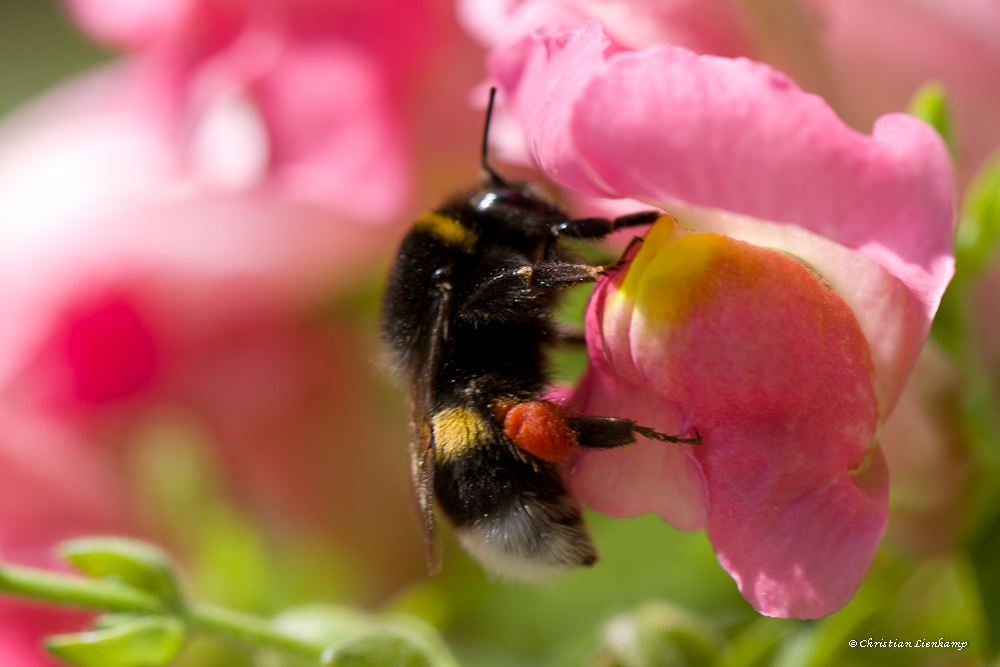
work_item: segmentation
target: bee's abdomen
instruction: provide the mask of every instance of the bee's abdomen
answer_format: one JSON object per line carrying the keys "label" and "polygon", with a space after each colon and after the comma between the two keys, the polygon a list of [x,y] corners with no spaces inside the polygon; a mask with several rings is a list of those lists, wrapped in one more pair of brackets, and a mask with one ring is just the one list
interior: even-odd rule
{"label": "bee's abdomen", "polygon": [[507,579],[537,580],[559,571],[595,563],[596,553],[577,505],[565,488],[556,466],[526,456],[505,439],[488,417],[464,408],[454,408],[435,416],[435,445],[437,456],[435,491],[439,507],[449,519],[460,542],[491,571]]}

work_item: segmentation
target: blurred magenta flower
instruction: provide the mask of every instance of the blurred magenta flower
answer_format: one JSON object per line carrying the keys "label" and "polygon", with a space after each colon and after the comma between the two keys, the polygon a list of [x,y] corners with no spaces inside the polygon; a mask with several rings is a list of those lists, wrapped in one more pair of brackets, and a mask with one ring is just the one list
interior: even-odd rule
{"label": "blurred magenta flower", "polygon": [[679,221],[655,225],[628,271],[598,286],[587,313],[590,366],[574,400],[583,412],[627,417],[669,433],[698,429],[705,441],[700,448],[684,450],[648,443],[627,451],[581,453],[571,475],[571,488],[589,508],[619,517],[653,511],[682,529],[706,528],[721,563],[756,609],[766,615],[811,618],[830,614],[848,601],[864,575],[887,524],[887,486],[884,461],[877,443],[880,426],[895,404],[924,341],[941,296],[953,272],[953,179],[947,149],[932,128],[906,114],[881,117],[870,137],[849,129],[819,97],[801,92],[785,75],[748,60],[700,56],[680,47],[657,46],[635,52],[612,47],[596,20],[583,28],[552,36],[529,37],[491,53],[487,64],[524,132],[525,143],[537,167],[558,185],[595,197],[629,197],[662,206]]}
{"label": "blurred magenta flower", "polygon": [[318,203],[359,221],[390,221],[402,213],[411,197],[412,166],[402,106],[407,86],[437,36],[431,8],[424,0],[379,0],[375,2],[327,2],[323,0],[164,0],[139,4],[120,0],[66,0],[79,22],[98,38],[131,54],[133,103],[158,121],[174,142],[175,158],[214,182],[236,188],[278,192],[294,199]]}

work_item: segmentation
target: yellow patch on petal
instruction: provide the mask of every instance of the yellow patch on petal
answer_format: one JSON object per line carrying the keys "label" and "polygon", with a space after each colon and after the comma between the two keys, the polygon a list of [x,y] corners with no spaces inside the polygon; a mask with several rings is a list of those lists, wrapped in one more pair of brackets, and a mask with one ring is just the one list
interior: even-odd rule
{"label": "yellow patch on petal", "polygon": [[671,226],[658,226],[648,234],[641,250],[633,262],[622,285],[620,294],[623,298],[636,299],[647,316],[657,320],[675,323],[683,319],[699,301],[710,299],[716,285],[715,277],[724,272],[728,282],[735,277],[746,279],[756,273],[752,253],[743,253],[740,245],[725,237],[713,234],[694,234],[670,240]]}

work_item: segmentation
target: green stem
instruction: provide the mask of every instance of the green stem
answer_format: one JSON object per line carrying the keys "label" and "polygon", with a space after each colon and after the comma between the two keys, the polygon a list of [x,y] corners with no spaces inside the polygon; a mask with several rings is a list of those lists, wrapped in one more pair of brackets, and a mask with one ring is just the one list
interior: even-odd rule
{"label": "green stem", "polygon": [[256,646],[264,646],[300,656],[317,660],[321,658],[325,646],[284,635],[265,619],[234,610],[207,603],[195,603],[187,610],[186,619],[192,629],[221,637],[241,643]]}
{"label": "green stem", "polygon": [[87,608],[100,611],[116,612],[163,613],[167,608],[156,596],[127,585],[113,581],[89,579],[32,568],[3,564],[0,568],[0,590],[19,596],[57,603],[61,605]]}
{"label": "green stem", "polygon": [[[0,591],[27,598],[98,611],[144,613],[177,615],[177,611],[169,608],[154,595],[125,584],[107,580],[82,578],[28,567],[0,564]],[[180,614],[190,629],[256,647],[265,647],[320,661],[326,646],[288,636],[278,630],[266,619],[207,603],[194,603]]]}

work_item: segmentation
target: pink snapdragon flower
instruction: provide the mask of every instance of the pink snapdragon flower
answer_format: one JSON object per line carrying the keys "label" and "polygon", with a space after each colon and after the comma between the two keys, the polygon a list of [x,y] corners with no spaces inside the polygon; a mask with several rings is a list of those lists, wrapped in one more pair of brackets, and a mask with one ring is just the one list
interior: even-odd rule
{"label": "pink snapdragon flower", "polygon": [[721,563],[756,610],[771,616],[814,618],[833,612],[850,599],[870,564],[887,522],[887,480],[878,431],[899,397],[953,270],[953,177],[946,147],[933,129],[906,114],[885,115],[869,137],[847,127],[819,97],[802,92],[789,78],[758,62],[697,55],[680,47],[656,46],[635,52],[613,47],[595,20],[582,28],[557,35],[529,37],[491,53],[487,65],[520,124],[531,158],[544,174],[566,189],[594,197],[638,199],[662,207],[675,218],[654,225],[628,270],[599,285],[586,313],[590,367],[573,400],[582,412],[627,417],[669,433],[700,432],[704,444],[694,449],[645,442],[628,451],[581,453],[570,476],[572,490],[589,508],[618,517],[653,511],[683,530],[705,528]]}

